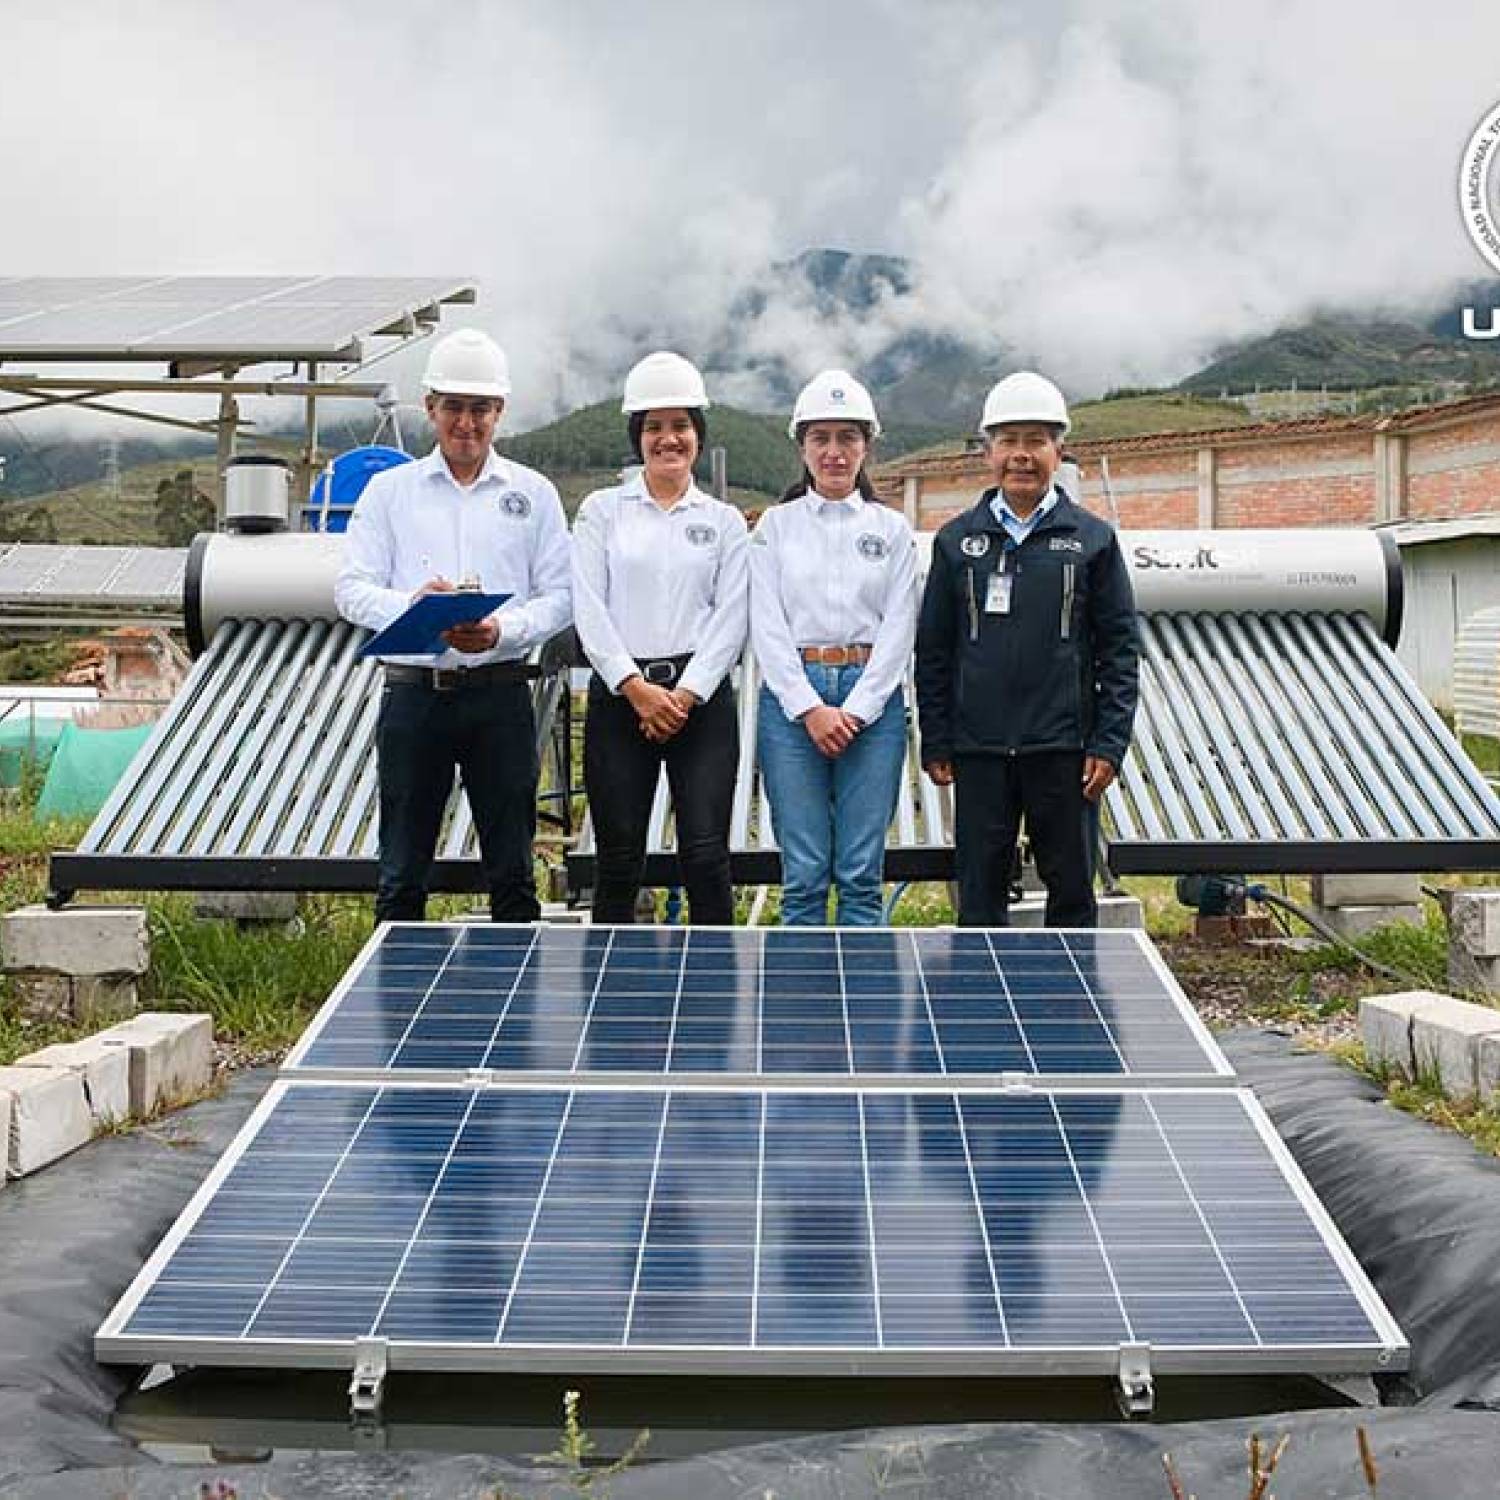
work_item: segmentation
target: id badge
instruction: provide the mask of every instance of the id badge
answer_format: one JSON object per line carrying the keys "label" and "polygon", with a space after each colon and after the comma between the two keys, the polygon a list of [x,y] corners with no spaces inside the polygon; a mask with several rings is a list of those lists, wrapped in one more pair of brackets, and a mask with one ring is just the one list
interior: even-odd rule
{"label": "id badge", "polygon": [[987,586],[985,601],[985,613],[993,615],[1008,615],[1011,608],[1013,574],[1006,570],[997,570],[990,575]]}

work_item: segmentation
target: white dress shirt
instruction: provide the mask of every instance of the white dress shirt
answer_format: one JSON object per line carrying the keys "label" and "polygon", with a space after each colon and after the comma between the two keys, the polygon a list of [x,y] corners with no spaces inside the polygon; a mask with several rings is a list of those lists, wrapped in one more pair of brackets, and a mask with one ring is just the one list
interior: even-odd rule
{"label": "white dress shirt", "polygon": [[456,583],[475,577],[483,591],[513,596],[491,616],[501,628],[498,646],[486,652],[464,653],[449,649],[434,657],[392,657],[387,660],[443,668],[517,660],[570,624],[570,544],[563,510],[555,486],[540,473],[490,452],[476,481],[466,488],[456,482],[439,448],[424,459],[380,472],[369,481],[351,515],[334,599],[343,618],[377,631],[392,623],[411,603],[421,585],[437,576]]}
{"label": "white dress shirt", "polygon": [[677,684],[704,701],[711,696],[740,655],[746,638],[748,609],[747,528],[739,509],[706,495],[693,484],[669,509],[657,504],[639,475],[618,486],[593,492],[583,501],[574,524],[573,584],[576,625],[585,654],[612,693],[637,670],[636,660],[692,655]]}
{"label": "white dress shirt", "polygon": [[874,648],[859,680],[842,707],[867,724],[878,718],[905,675],[914,642],[917,602],[914,536],[903,514],[856,494],[836,502],[811,491],[798,498],[766,509],[750,542],[751,638],[763,677],[789,719],[798,719],[823,701],[806,677],[799,647],[867,643]]}

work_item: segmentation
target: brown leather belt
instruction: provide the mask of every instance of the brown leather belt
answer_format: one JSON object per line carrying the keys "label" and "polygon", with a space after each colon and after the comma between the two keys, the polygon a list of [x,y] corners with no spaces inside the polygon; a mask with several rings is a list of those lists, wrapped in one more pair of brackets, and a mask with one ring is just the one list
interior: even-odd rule
{"label": "brown leather belt", "polygon": [[428,668],[396,663],[383,663],[386,682],[422,686],[437,692],[461,691],[471,688],[529,681],[540,674],[524,661],[483,663],[474,667]]}
{"label": "brown leather belt", "polygon": [[804,662],[836,667],[867,664],[873,649],[870,644],[856,643],[847,645],[823,646],[803,646],[799,648],[800,657]]}

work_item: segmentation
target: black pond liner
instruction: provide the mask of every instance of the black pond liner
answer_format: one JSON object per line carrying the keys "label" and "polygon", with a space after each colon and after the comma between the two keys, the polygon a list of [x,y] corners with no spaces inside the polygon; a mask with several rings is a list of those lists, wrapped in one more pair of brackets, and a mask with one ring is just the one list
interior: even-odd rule
{"label": "black pond liner", "polygon": [[[1380,1497],[1496,1497],[1500,1487],[1500,1162],[1478,1156],[1462,1139],[1398,1114],[1355,1074],[1272,1033],[1237,1033],[1223,1040],[1232,1062],[1255,1090],[1412,1343],[1412,1372],[1385,1392],[1391,1404],[1377,1411],[1345,1407],[1209,1421],[1137,1424],[1016,1421],[877,1428],[787,1439],[650,1463],[610,1478],[602,1489],[614,1500],[740,1500],[744,1497],[1115,1497],[1160,1500],[1169,1493],[1160,1457],[1170,1450],[1189,1490],[1204,1500],[1245,1495],[1245,1444],[1251,1433],[1291,1437],[1274,1488],[1285,1500],[1366,1495],[1354,1431],[1365,1426],[1379,1464]],[[154,1129],[106,1138],[36,1177],[0,1191],[0,1497],[193,1497],[202,1482],[226,1481],[240,1497],[437,1496],[543,1496],[570,1492],[535,1468],[493,1457],[371,1452],[279,1453],[262,1463],[198,1465],[159,1462],[112,1428],[111,1417],[135,1372],[100,1367],[91,1354],[94,1331],[234,1134],[274,1075],[240,1075],[224,1097],[195,1107]]]}

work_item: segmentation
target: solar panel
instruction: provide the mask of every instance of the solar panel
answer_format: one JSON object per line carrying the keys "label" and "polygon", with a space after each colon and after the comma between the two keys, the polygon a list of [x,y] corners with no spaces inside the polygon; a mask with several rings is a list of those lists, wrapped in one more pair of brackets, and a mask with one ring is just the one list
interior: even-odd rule
{"label": "solar panel", "polygon": [[232,356],[259,359],[290,357],[344,360],[360,357],[360,339],[385,332],[408,333],[410,320],[428,320],[439,303],[473,300],[473,284],[457,278],[403,277],[232,277],[0,278],[0,357],[115,359]]}
{"label": "solar panel", "polygon": [[1402,1338],[1251,1096],[1238,1090],[1108,1091],[446,1086],[293,1080],[277,1083],[97,1336],[103,1360],[347,1364],[356,1339],[388,1340],[390,1364],[407,1368],[983,1373],[1113,1373],[1121,1344],[1149,1344],[1156,1371],[1398,1368],[1406,1356]]}
{"label": "solar panel", "polygon": [[312,1076],[368,1076],[379,1071],[443,1081],[473,1072],[565,1078],[598,1073],[647,1077],[912,1077],[1019,1074],[1060,1082],[1111,1077],[1140,1082],[1233,1080],[1230,1067],[1143,934],[1133,931],[1080,931],[511,926],[406,924],[380,929],[287,1060],[287,1071]]}

